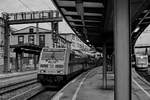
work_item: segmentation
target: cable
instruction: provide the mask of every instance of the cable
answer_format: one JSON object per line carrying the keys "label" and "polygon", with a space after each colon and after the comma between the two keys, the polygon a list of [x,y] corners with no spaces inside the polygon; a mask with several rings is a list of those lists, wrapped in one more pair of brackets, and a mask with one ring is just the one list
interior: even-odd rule
{"label": "cable", "polygon": [[[39,0],[41,2],[50,9],[52,9],[50,7],[45,1]],[[51,26],[51,24],[49,23],[46,24]]]}
{"label": "cable", "polygon": [[[23,1],[19,0],[18,0],[24,7],[31,11],[32,11],[34,10],[30,9],[31,8],[27,6]],[[44,5],[48,6],[49,9],[50,7],[46,4],[48,3],[42,2]],[[50,25],[52,24],[48,23],[46,24]]]}
{"label": "cable", "polygon": [[18,0],[22,5],[31,11],[34,11],[28,7],[23,1],[19,0]]}
{"label": "cable", "polygon": [[42,3],[50,9],[52,8],[43,0],[40,0]]}

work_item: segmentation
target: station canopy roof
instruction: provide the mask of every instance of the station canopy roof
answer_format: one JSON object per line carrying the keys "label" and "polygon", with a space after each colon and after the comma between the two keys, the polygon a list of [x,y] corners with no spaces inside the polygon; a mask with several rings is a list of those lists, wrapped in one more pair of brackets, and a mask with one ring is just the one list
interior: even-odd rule
{"label": "station canopy roof", "polygon": [[[110,48],[109,51],[112,51],[113,49],[113,2],[115,1],[111,0],[53,0],[54,3],[65,19],[69,25],[80,39],[85,43],[95,45],[93,46],[97,48],[102,47],[103,43],[105,42],[108,48]],[[131,33],[132,43],[134,46],[134,44],[138,37],[150,23],[150,0],[130,0],[131,12],[130,16],[131,20]],[[139,31],[134,31],[137,30]]]}
{"label": "station canopy roof", "polygon": [[22,44],[18,45],[11,45],[11,48],[14,48],[14,52],[18,53],[22,53],[22,52],[26,53],[39,55],[42,49],[42,46],[40,46],[32,44]]}

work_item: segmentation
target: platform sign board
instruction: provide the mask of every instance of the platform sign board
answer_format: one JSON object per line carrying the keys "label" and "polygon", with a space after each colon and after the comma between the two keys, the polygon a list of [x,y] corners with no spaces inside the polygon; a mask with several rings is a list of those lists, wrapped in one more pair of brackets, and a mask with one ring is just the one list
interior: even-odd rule
{"label": "platform sign board", "polygon": [[62,17],[59,12],[60,11],[54,10],[48,10],[44,11],[38,11],[26,12],[12,13],[7,13],[8,15],[8,19],[9,17],[8,22],[10,24],[16,24],[31,23],[38,23],[49,22],[58,21],[62,21]]}

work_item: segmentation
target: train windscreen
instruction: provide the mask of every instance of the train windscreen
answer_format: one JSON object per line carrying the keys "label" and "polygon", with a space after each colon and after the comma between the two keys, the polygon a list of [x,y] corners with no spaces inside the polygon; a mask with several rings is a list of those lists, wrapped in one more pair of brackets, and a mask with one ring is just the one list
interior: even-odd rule
{"label": "train windscreen", "polygon": [[65,52],[66,51],[62,49],[58,50],[60,49],[56,50],[52,49],[53,50],[43,50],[43,51],[42,55],[41,60],[64,60]]}
{"label": "train windscreen", "polygon": [[136,56],[136,65],[139,67],[148,67],[148,56],[144,55],[140,56]]}
{"label": "train windscreen", "polygon": [[140,56],[138,60],[137,58],[137,64],[146,64],[147,62],[147,57],[144,57],[140,58]]}

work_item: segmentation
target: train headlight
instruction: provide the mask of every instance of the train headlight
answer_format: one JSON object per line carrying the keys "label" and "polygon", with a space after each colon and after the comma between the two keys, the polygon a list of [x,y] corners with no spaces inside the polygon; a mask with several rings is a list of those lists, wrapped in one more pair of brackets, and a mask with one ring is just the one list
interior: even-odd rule
{"label": "train headlight", "polygon": [[44,70],[40,70],[40,73],[45,73],[47,71]]}
{"label": "train headlight", "polygon": [[64,70],[58,70],[57,73],[62,74],[64,73]]}

